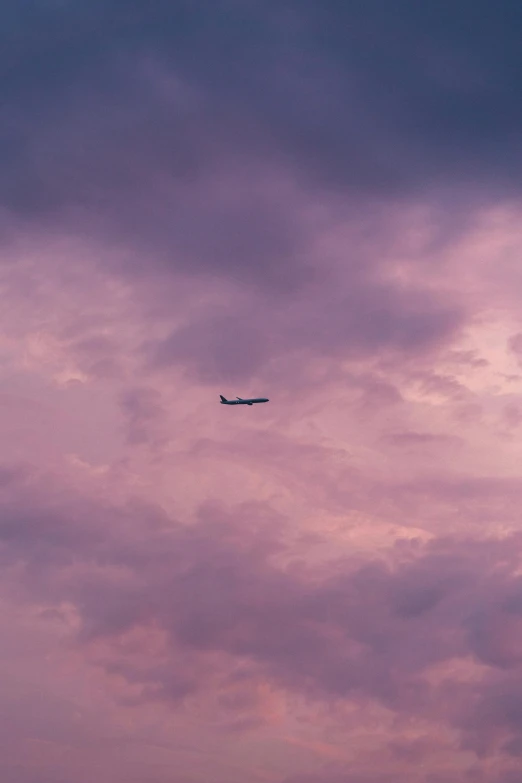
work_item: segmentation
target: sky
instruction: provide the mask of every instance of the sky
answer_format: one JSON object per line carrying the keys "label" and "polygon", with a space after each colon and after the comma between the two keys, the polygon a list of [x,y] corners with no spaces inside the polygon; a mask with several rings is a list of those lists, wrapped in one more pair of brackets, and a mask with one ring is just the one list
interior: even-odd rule
{"label": "sky", "polygon": [[[0,292],[0,780],[10,783],[522,783],[522,102],[522,6],[518,0],[173,0],[4,0],[0,12]],[[266,406],[220,406],[219,395],[270,397]]]}

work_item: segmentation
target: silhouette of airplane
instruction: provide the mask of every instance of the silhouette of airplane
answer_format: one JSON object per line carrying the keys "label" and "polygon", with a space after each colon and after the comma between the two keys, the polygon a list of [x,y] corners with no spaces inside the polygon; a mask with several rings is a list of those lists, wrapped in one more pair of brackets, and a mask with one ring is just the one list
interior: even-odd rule
{"label": "silhouette of airplane", "polygon": [[245,399],[238,397],[234,400],[228,400],[222,395],[220,395],[221,404],[228,405],[247,405],[252,406],[253,404],[269,402],[269,398],[253,398]]}

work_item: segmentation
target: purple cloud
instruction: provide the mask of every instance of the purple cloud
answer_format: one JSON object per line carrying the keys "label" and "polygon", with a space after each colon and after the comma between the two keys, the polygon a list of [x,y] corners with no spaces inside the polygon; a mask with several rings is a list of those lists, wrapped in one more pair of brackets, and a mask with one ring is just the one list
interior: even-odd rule
{"label": "purple cloud", "polygon": [[[519,254],[521,10],[516,2],[359,2],[158,0],[146,8],[134,0],[60,4],[7,0],[0,14],[0,66],[5,84],[0,119],[2,264],[0,453],[0,725],[0,778],[8,782],[147,783],[375,783],[379,781],[513,783],[520,778],[522,606],[520,575],[520,381]],[[248,410],[219,407],[217,394],[267,394],[271,404]]]}

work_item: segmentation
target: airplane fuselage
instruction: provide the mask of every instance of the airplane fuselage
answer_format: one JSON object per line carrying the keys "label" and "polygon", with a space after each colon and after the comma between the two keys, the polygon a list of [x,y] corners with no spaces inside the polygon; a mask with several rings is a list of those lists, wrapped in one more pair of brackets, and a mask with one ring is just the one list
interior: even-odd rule
{"label": "airplane fuselage", "polygon": [[228,405],[251,405],[259,403],[264,403],[270,400],[267,398],[252,398],[246,399],[238,398],[235,400],[227,400],[224,396],[220,395],[221,400],[221,404]]}

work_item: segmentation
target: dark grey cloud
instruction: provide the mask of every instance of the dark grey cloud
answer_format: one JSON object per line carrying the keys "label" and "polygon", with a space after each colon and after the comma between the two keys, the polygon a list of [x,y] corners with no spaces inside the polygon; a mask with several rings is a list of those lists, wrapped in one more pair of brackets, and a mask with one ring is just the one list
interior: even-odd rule
{"label": "dark grey cloud", "polygon": [[522,16],[518,2],[429,1],[420,5],[413,0],[356,2],[236,2],[232,0],[142,3],[127,1],[52,3],[45,0],[7,1],[2,8],[0,63],[3,87],[0,145],[3,172],[0,201],[7,210],[44,228],[63,226],[129,244],[140,256],[196,270],[214,269],[283,287],[299,283],[302,228],[296,231],[294,205],[274,200],[274,191],[247,190],[227,200],[221,192],[208,193],[212,182],[228,173],[232,192],[236,181],[253,183],[263,171],[287,172],[317,196],[334,193],[346,201],[418,194],[449,185],[454,194],[470,186],[478,194],[518,192],[521,166],[520,133],[522,114],[519,101],[522,61],[518,37]]}
{"label": "dark grey cloud", "polygon": [[266,296],[251,300],[248,307],[210,308],[198,321],[177,328],[164,340],[144,343],[143,352],[154,367],[185,366],[203,383],[222,383],[230,380],[247,382],[281,358],[301,354],[306,356],[319,355],[341,359],[372,355],[389,356],[406,355],[419,357],[422,362],[425,355],[434,352],[458,331],[464,321],[465,311],[450,300],[442,302],[418,289],[405,291],[391,285],[380,284],[359,274],[347,279],[340,279],[307,289],[298,297],[287,297],[285,307],[281,307],[279,301],[267,301]]}
{"label": "dark grey cloud", "polygon": [[185,365],[203,382],[229,382],[242,381],[252,376],[269,358],[270,344],[261,324],[254,324],[251,319],[238,315],[221,315],[179,328],[165,339],[154,343],[146,343],[143,348],[153,367],[164,367]]}
{"label": "dark grey cloud", "polygon": [[[519,5],[513,0],[492,4],[487,0],[448,2],[400,0],[392,6],[381,0],[346,3],[330,0],[320,5],[312,2],[240,3],[229,0],[168,3],[161,0],[146,10],[141,3],[118,1],[58,4],[37,0],[3,4],[2,64],[6,80],[7,105],[41,112],[58,107],[78,89],[112,98],[119,93],[121,104],[159,110],[153,98],[149,103],[134,69],[127,67],[153,55],[205,97],[205,105],[228,116],[227,128],[238,131],[234,143],[246,138],[251,153],[253,140],[266,144],[268,128],[285,158],[292,159],[292,149],[305,170],[319,166],[346,184],[350,181],[371,187],[385,185],[387,178],[398,184],[412,177],[411,167],[389,156],[396,142],[413,143],[410,162],[418,162],[421,177],[437,164],[480,167],[479,152],[489,153],[485,166],[509,161],[506,143],[516,144],[522,116],[518,96],[522,60],[517,33],[522,17]],[[182,115],[172,114],[171,124],[155,130],[160,137],[149,137],[148,154],[158,154],[153,144],[163,138],[160,152],[168,151],[168,127],[179,128]],[[381,143],[366,157],[351,143],[355,135],[361,145],[371,128]],[[392,134],[392,148],[383,146],[387,132]],[[503,141],[504,150],[494,148]]]}

